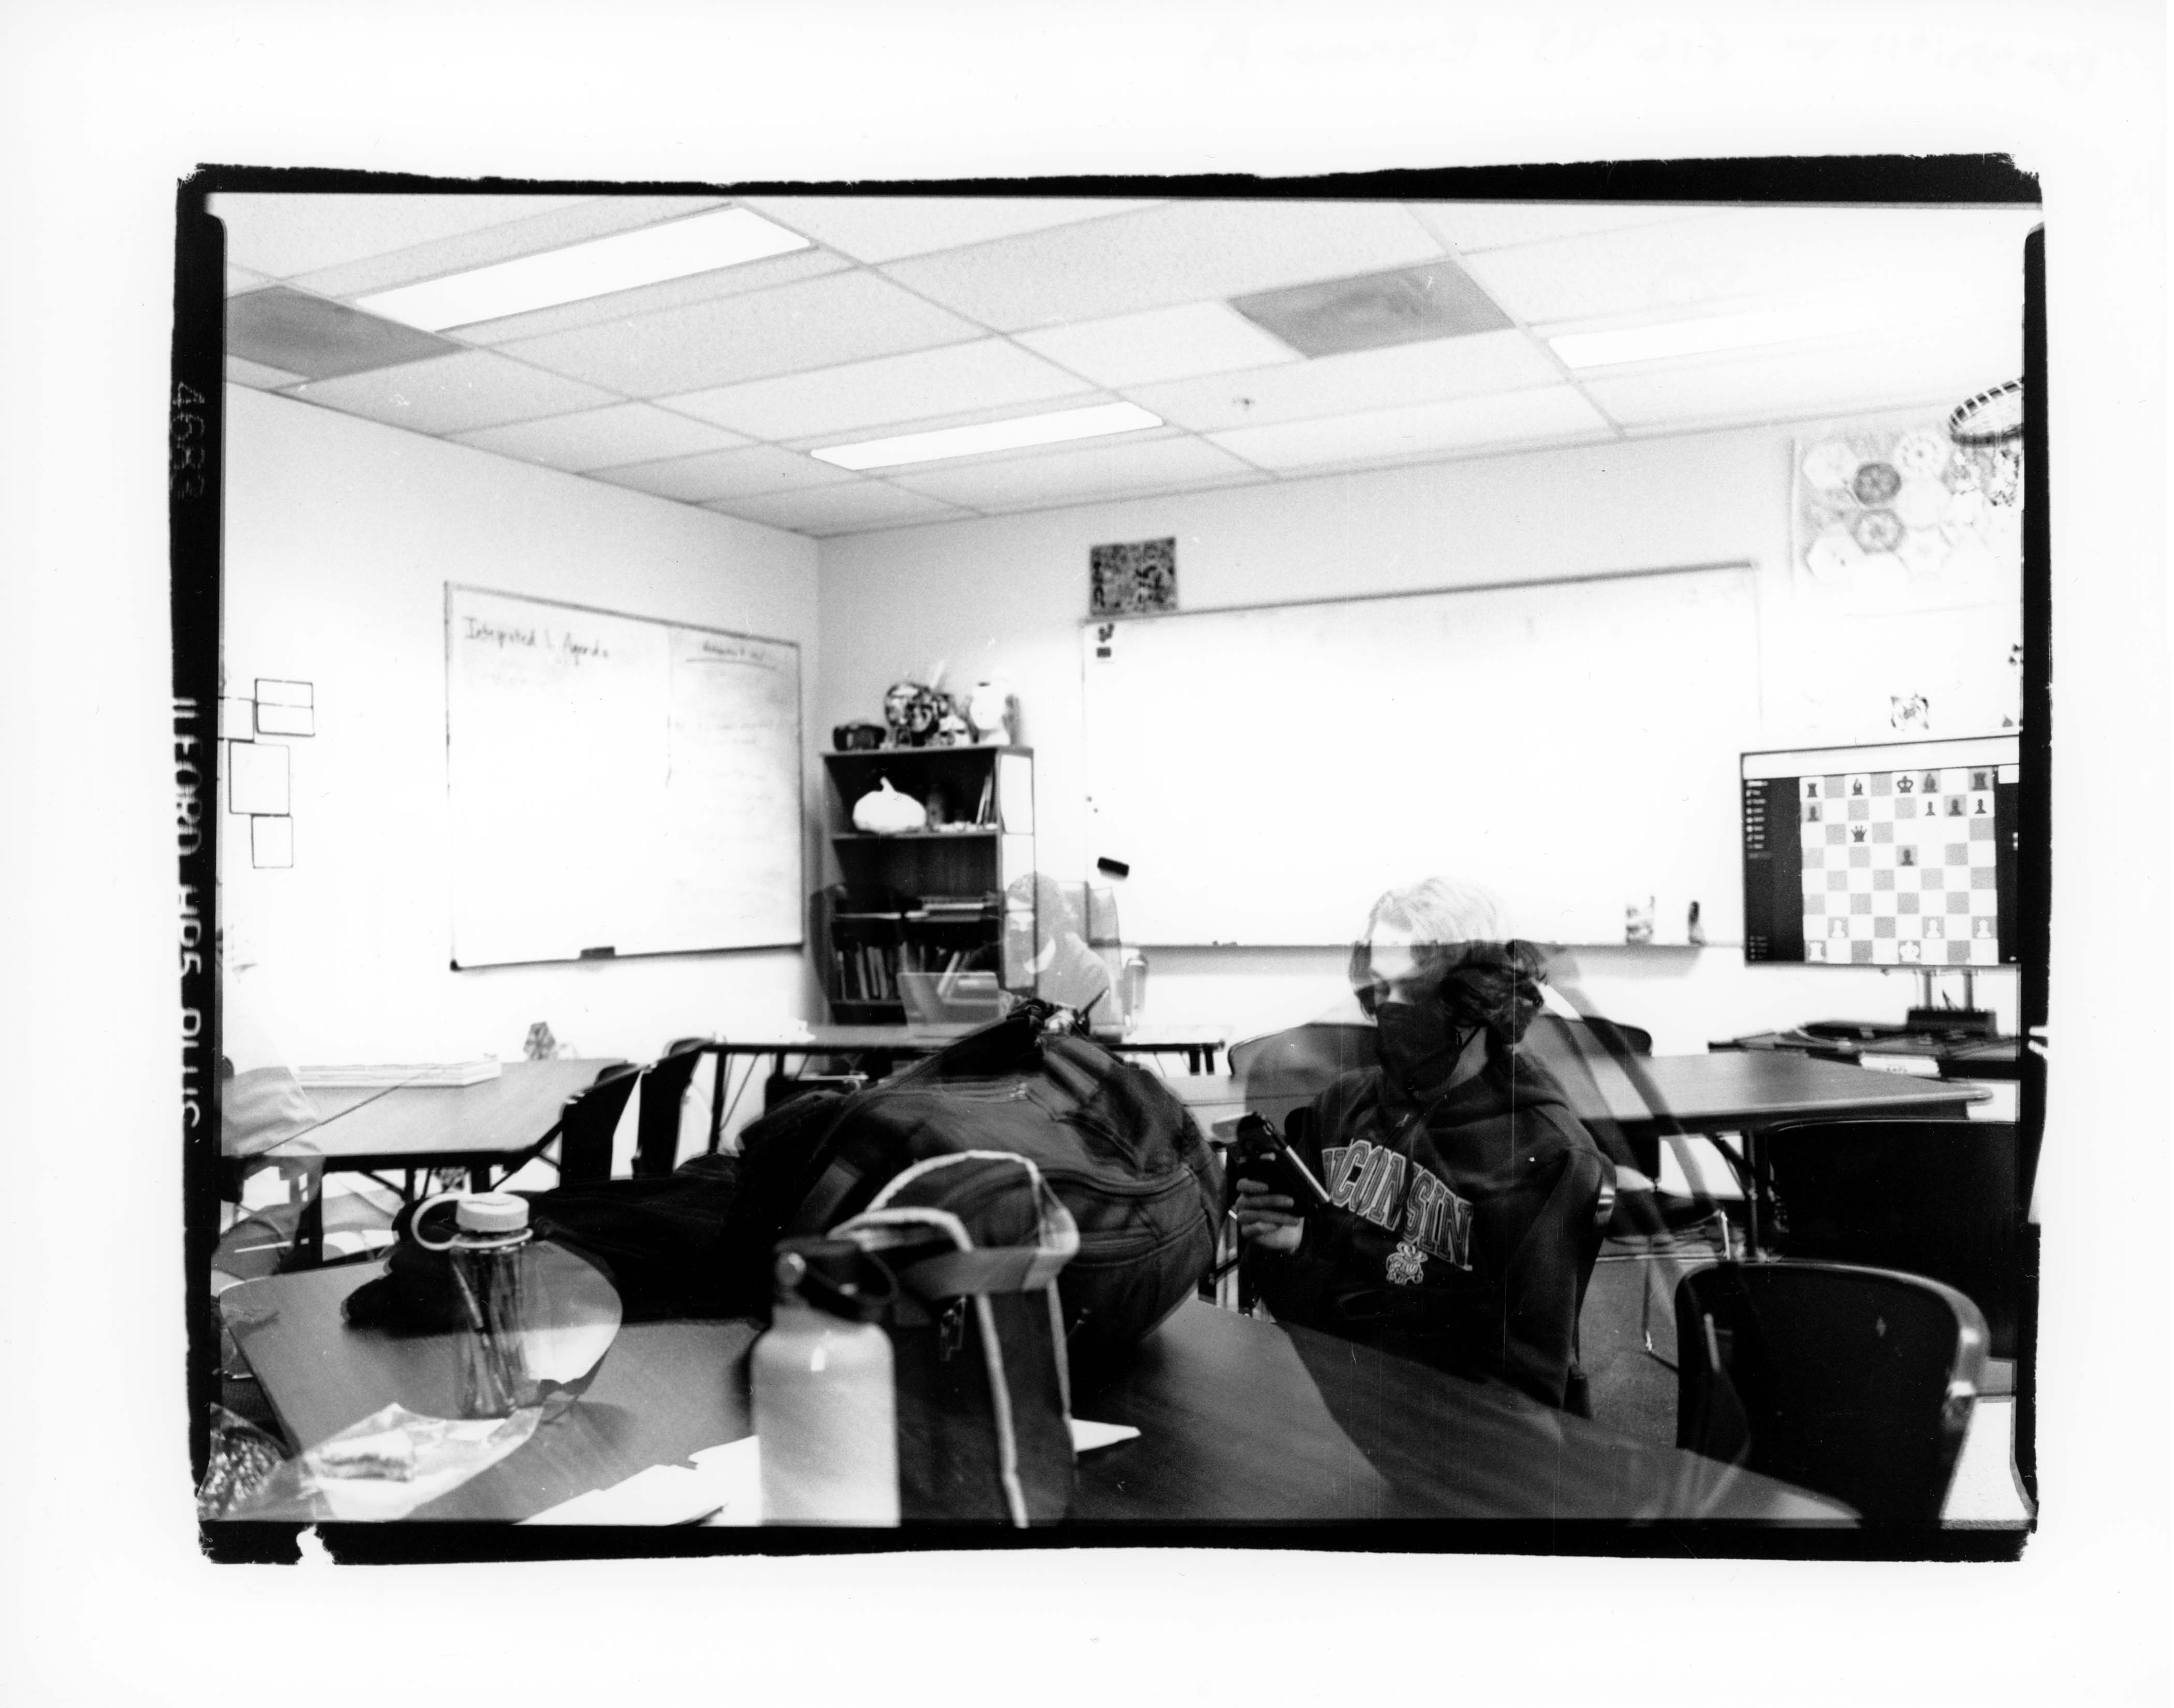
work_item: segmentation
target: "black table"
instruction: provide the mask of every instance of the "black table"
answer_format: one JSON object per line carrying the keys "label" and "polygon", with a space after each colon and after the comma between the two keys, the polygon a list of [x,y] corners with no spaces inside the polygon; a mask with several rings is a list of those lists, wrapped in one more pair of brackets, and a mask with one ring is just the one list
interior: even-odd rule
{"label": "black table", "polygon": [[425,1170],[465,1170],[473,1190],[488,1190],[495,1170],[501,1178],[538,1154],[556,1138],[564,1104],[609,1068],[622,1064],[615,1058],[571,1058],[506,1063],[499,1077],[464,1086],[401,1086],[388,1089],[313,1088],[309,1094],[322,1117],[315,1127],[264,1154],[269,1156],[321,1156],[327,1170],[369,1173],[400,1170],[411,1191],[414,1175]]}
{"label": "black table", "polygon": [[[401,1176],[397,1188],[404,1199],[414,1199],[416,1176],[441,1170],[466,1171],[471,1190],[486,1190],[545,1149],[556,1137],[565,1103],[619,1062],[614,1058],[569,1058],[505,1064],[499,1077],[464,1086],[401,1086],[392,1088],[312,1088],[308,1094],[322,1117],[316,1125],[261,1154],[265,1159],[320,1160],[324,1171]],[[297,1248],[312,1260],[322,1249],[322,1200],[313,1192],[305,1204],[296,1236]]]}
{"label": "black table", "polygon": [[[1833,1526],[1851,1522],[1846,1509],[1789,1487],[1679,1450],[1637,1442],[1547,1408],[1501,1386],[1459,1379],[1301,1329],[1283,1330],[1192,1300],[1145,1342],[1122,1371],[1074,1397],[1079,1415],[1138,1427],[1142,1436],[1083,1458],[1073,1522],[1090,1526],[1333,1524],[1417,1519],[1718,1520]],[[744,1367],[755,1329],[742,1322],[671,1322],[625,1326],[583,1398],[505,1460],[414,1514],[415,1518],[515,1521],[751,1431]],[[398,1338],[344,1326],[340,1302],[383,1267],[365,1262],[245,1282],[220,1296],[221,1313],[295,1446],[308,1447],[396,1400],[425,1415],[449,1414],[452,1346],[443,1338]]]}
{"label": "black table", "polygon": [[[852,1060],[872,1078],[882,1078],[900,1061],[933,1055],[978,1028],[976,1024],[880,1025],[824,1023],[810,1025],[797,1035],[778,1030],[705,1040],[698,1047],[717,1058],[712,1089],[709,1150],[717,1150],[727,1111],[747,1089],[744,1079],[736,1091],[730,1084],[729,1058],[771,1057],[774,1074],[783,1076],[791,1058],[838,1055]],[[1105,1048],[1121,1055],[1183,1056],[1190,1074],[1212,1073],[1223,1040],[1219,1033],[1203,1027],[1149,1027],[1117,1039],[1096,1039]]]}
{"label": "black table", "polygon": [[[1866,1069],[1791,1051],[1717,1051],[1703,1055],[1601,1057],[1558,1072],[1559,1082],[1580,1119],[1590,1124],[1612,1123],[1628,1139],[1660,1138],[1675,1133],[1742,1133],[1753,1190],[1747,1202],[1747,1249],[1758,1253],[1760,1210],[1771,1191],[1759,1135],[1766,1128],[1790,1122],[1865,1118],[1963,1118],[1971,1103],[1986,1100],[1991,1093],[1966,1084]],[[1171,1088],[1206,1125],[1234,1118],[1247,1108],[1242,1083],[1230,1075],[1171,1079]],[[1311,1100],[1295,1092],[1268,1111],[1280,1119],[1290,1105]]]}
{"label": "black table", "polygon": [[1917,1058],[1933,1062],[1941,1079],[2014,1081],[2020,1079],[2021,1039],[2013,1036],[1954,1038],[1918,1034],[1890,1034],[1865,1038],[1833,1037],[1795,1030],[1759,1033],[1708,1043],[1710,1051],[1784,1051],[1836,1062],[1856,1063],[1895,1058]]}

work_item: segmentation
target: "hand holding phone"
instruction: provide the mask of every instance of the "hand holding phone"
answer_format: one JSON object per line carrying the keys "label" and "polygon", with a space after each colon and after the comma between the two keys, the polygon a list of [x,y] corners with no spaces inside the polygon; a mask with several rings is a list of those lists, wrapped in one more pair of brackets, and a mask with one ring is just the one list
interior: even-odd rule
{"label": "hand holding phone", "polygon": [[1329,1194],[1307,1164],[1269,1121],[1256,1114],[1249,1114],[1240,1120],[1230,1173],[1235,1181],[1252,1181],[1290,1200],[1293,1211],[1301,1216],[1333,1207]]}

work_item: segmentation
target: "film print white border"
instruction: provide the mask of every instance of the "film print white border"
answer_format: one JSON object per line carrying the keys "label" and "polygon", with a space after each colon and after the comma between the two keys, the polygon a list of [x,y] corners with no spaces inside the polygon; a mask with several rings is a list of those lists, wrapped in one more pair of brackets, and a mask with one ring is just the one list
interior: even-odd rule
{"label": "film print white border", "polygon": [[256,678],[251,696],[221,696],[219,733],[224,749],[229,813],[248,818],[251,866],[262,869],[292,868],[295,847],[289,748],[284,741],[263,740],[268,736],[307,738],[315,735],[314,684],[305,680]]}
{"label": "film print white border", "polygon": [[1978,765],[1910,770],[1837,774],[1803,779],[1799,803],[1804,953],[1808,960],[1874,965],[1994,966],[1999,959],[1994,793],[2003,767]]}

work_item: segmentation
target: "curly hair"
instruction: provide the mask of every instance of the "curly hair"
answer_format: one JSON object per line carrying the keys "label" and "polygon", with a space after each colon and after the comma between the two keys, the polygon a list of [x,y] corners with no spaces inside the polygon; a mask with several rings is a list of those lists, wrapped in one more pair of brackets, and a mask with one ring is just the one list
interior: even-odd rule
{"label": "curly hair", "polygon": [[1502,938],[1495,904],[1486,893],[1470,885],[1436,877],[1383,893],[1369,912],[1366,937],[1354,948],[1351,970],[1355,986],[1371,977],[1371,943],[1377,928],[1387,926],[1409,934],[1417,973],[1446,1008],[1452,1024],[1483,1025],[1500,1052],[1506,1053],[1517,1043],[1544,1003],[1540,988],[1546,977],[1546,958],[1534,944],[1519,938]]}

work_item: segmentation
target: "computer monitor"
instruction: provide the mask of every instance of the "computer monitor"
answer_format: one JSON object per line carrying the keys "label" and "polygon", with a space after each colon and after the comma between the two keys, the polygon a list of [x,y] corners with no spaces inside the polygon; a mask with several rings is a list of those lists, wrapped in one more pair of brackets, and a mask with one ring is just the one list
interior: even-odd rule
{"label": "computer monitor", "polygon": [[2017,960],[2020,738],[2013,732],[1987,737],[1749,753],[1741,755],[1745,961],[1900,967],[1924,970],[2013,965]]}

